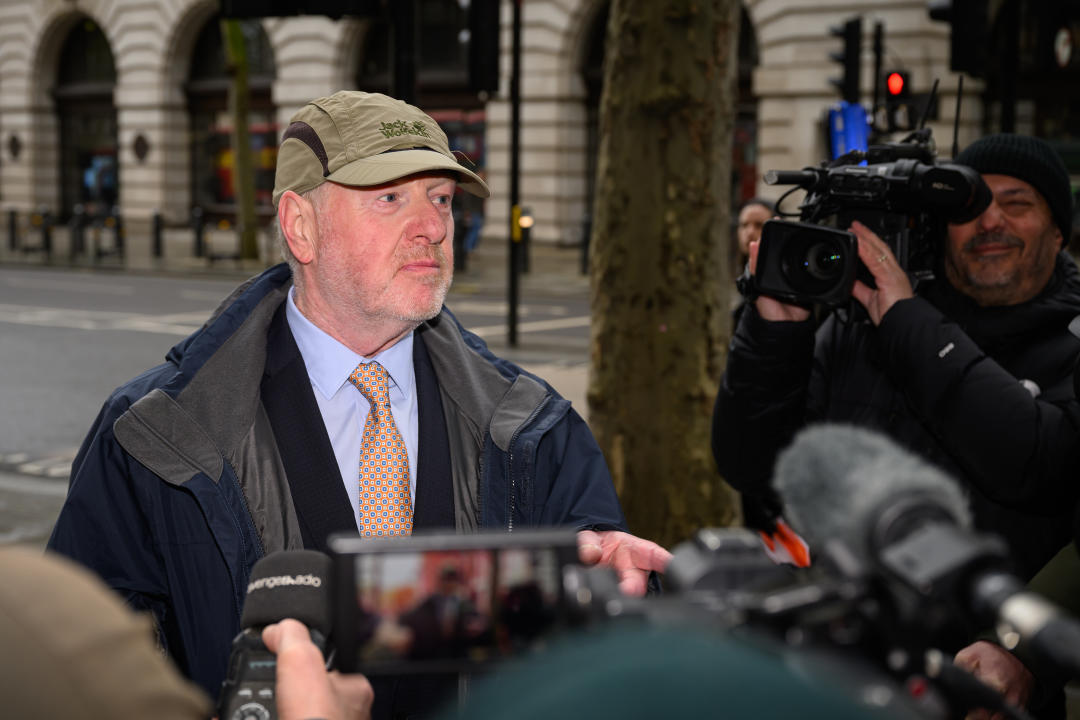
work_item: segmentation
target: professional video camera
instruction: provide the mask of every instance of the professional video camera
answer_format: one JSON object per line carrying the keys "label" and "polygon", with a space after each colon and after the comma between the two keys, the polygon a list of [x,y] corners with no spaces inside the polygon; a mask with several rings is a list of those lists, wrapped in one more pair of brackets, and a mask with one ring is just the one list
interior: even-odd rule
{"label": "professional video camera", "polygon": [[741,528],[705,528],[675,548],[665,576],[665,593],[643,597],[625,596],[612,569],[579,565],[574,531],[533,529],[523,533],[438,534],[386,539],[341,537],[330,539],[334,565],[333,635],[338,669],[370,676],[462,673],[477,676],[500,672],[508,660],[543,657],[545,652],[648,630],[665,639],[692,633],[737,656],[771,657],[771,681],[785,687],[828,687],[858,706],[869,696],[883,717],[944,717],[947,703],[931,690],[913,700],[897,679],[914,673],[910,667],[886,668],[888,649],[913,647],[919,638],[884,620],[866,575],[841,556],[842,572],[830,556],[821,558],[812,572],[777,565],[764,553],[757,533]]}
{"label": "professional video camera", "polygon": [[769,220],[763,227],[755,275],[749,281],[743,278],[740,288],[796,304],[834,307],[847,303],[856,276],[873,287],[872,277],[859,261],[855,236],[846,230],[855,219],[872,229],[892,250],[901,265],[915,280],[931,277],[946,223],[965,223],[975,218],[990,204],[990,192],[978,173],[966,166],[935,162],[936,151],[929,128],[920,128],[900,142],[870,146],[866,151],[853,151],[819,167],[809,167],[799,171],[768,171],[763,178],[768,185],[796,185],[781,198],[801,187],[807,192],[799,211],[799,221]]}

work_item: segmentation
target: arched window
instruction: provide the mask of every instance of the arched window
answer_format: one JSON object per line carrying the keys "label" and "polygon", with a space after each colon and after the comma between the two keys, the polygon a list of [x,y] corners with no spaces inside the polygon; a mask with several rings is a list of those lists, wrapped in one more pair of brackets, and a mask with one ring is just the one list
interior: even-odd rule
{"label": "arched window", "polygon": [[117,202],[119,194],[119,177],[117,157],[117,121],[113,98],[116,74],[113,56],[105,36],[93,20],[84,17],[74,24],[62,45],[56,83],[53,94],[59,119],[60,143],[61,220],[68,218],[75,206],[81,204],[89,215],[108,214]]}
{"label": "arched window", "polygon": [[[232,119],[228,105],[228,91],[231,80],[226,61],[219,16],[213,16],[204,26],[195,43],[186,91],[190,117],[192,174],[192,204],[202,208],[206,219],[231,220],[236,216],[233,185],[234,158],[231,143]],[[264,221],[273,217],[272,196],[278,139],[274,108],[271,99],[271,87],[274,75],[274,64],[269,40],[257,20],[240,21],[244,36],[249,78],[249,126],[254,162],[256,214]]]}

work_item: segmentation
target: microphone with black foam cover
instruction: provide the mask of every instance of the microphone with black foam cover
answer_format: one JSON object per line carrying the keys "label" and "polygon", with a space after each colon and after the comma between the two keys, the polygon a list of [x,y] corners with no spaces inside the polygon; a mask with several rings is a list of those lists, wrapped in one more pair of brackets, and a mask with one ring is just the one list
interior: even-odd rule
{"label": "microphone with black foam cover", "polygon": [[291,617],[309,627],[312,640],[325,654],[332,624],[331,595],[332,562],[324,553],[308,550],[287,550],[266,555],[255,564],[250,575],[241,620],[242,631],[234,639],[226,677],[218,703],[218,719],[223,720],[269,720],[277,716],[274,695],[276,672],[276,659],[261,640],[262,629],[269,625]]}
{"label": "microphone with black foam cover", "polygon": [[805,429],[778,458],[774,480],[790,523],[817,551],[838,542],[894,595],[906,630],[924,634],[971,621],[995,627],[1002,645],[1019,653],[1037,672],[1058,677],[1080,677],[1080,623],[1045,599],[1025,589],[1023,583],[1010,572],[1006,546],[1000,538],[971,531],[971,517],[964,494],[952,477],[903,449],[883,435],[852,426],[822,424]]}
{"label": "microphone with black foam cover", "polygon": [[955,482],[942,471],[903,449],[884,435],[854,426],[839,424],[821,424],[807,428],[778,456],[773,481],[784,502],[784,514],[793,528],[805,538],[812,548],[823,549],[827,541],[841,543],[867,566],[872,565],[877,551],[921,524],[932,522],[950,523],[965,529],[972,525],[967,500]]}

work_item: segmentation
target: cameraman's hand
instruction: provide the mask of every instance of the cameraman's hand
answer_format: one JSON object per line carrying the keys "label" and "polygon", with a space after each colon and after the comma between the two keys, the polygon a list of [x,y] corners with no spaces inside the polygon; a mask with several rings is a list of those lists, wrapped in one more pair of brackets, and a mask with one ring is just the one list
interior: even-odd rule
{"label": "cameraman's hand", "polygon": [[[802,322],[809,318],[811,312],[807,308],[785,303],[770,297],[759,295],[755,300],[755,306],[759,315],[764,319],[770,321],[781,321]],[[756,272],[756,264],[759,250],[760,240],[749,242],[749,265],[751,276]]]}
{"label": "cameraman's hand", "polygon": [[302,720],[308,718],[323,718],[327,720],[369,720],[374,694],[369,681],[363,675],[344,675],[326,671],[321,650],[311,641],[308,629],[299,621],[287,619],[264,628],[262,638],[267,647],[277,657],[276,688],[276,702],[280,720]]}
{"label": "cameraman's hand", "polygon": [[870,228],[855,220],[849,229],[857,238],[859,257],[874,278],[877,288],[873,289],[859,280],[855,281],[852,294],[866,309],[875,326],[880,324],[882,318],[897,301],[914,296],[910,281],[890,248]]}
{"label": "cameraman's hand", "polygon": [[624,594],[632,596],[643,596],[647,589],[648,575],[650,571],[664,572],[671,559],[671,553],[654,543],[620,531],[600,531],[584,530],[578,532],[577,537],[580,561],[586,565],[600,564],[612,567],[617,573],[620,589]]}
{"label": "cameraman's hand", "polygon": [[[987,641],[977,641],[958,652],[954,661],[956,666],[969,672],[982,682],[1002,694],[1005,700],[1015,707],[1025,707],[1029,699],[1035,682],[1032,674],[1016,657],[1003,648]],[[996,713],[992,715],[984,709],[977,709],[967,714],[967,720],[999,720],[1002,716]]]}

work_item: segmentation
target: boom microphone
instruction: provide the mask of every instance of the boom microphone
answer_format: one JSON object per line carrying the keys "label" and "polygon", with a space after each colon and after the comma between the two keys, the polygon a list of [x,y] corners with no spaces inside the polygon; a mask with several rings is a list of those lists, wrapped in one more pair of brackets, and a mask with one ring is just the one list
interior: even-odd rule
{"label": "boom microphone", "polygon": [[963,494],[953,479],[879,434],[851,426],[821,425],[804,430],[778,458],[774,483],[785,503],[785,516],[814,549],[838,541],[890,588],[902,613],[908,603],[908,622],[913,630],[937,629],[970,619],[995,626],[1003,646],[1029,656],[1036,668],[1064,678],[1080,678],[1080,623],[1043,598],[1025,590],[1023,583],[1008,571],[1006,546],[999,538],[970,531],[970,516]]}
{"label": "boom microphone", "polygon": [[971,521],[966,499],[953,481],[941,471],[902,449],[885,436],[854,426],[827,424],[811,427],[800,433],[790,447],[781,453],[777,461],[774,484],[784,501],[784,513],[793,528],[820,551],[828,540],[839,540],[866,565],[872,565],[877,550],[906,533],[913,525],[926,520],[949,522],[964,528],[970,527]]}
{"label": "boom microphone", "polygon": [[325,654],[327,637],[332,627],[331,602],[331,561],[326,554],[308,550],[290,550],[269,554],[258,561],[252,569],[241,619],[242,630],[234,639],[227,673],[218,703],[218,717],[222,720],[270,719],[277,717],[274,691],[276,672],[276,659],[262,641],[261,634],[264,627],[287,618],[297,619],[309,628],[312,640]]}

